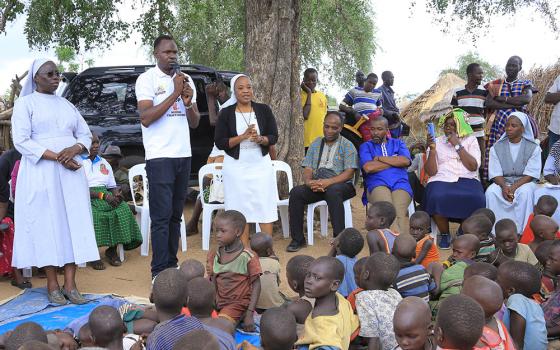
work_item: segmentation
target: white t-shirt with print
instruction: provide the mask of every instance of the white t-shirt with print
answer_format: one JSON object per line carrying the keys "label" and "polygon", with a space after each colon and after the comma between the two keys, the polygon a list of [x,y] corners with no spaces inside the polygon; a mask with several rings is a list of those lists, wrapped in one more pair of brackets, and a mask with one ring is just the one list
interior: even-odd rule
{"label": "white t-shirt with print", "polygon": [[86,177],[88,181],[88,187],[93,187],[104,186],[111,189],[116,187],[116,183],[112,169],[109,163],[104,159],[99,156],[97,156],[93,161],[88,158],[83,160],[82,165],[86,174]]}
{"label": "white t-shirt with print", "polygon": [[[190,135],[186,110],[180,95],[176,101],[163,116],[154,122],[148,127],[142,126],[142,130],[143,142],[145,150],[146,160],[158,158],[180,158],[192,156],[190,141]],[[147,100],[152,101],[154,106],[163,102],[167,97],[173,93],[174,89],[173,77],[166,74],[155,66],[139,76],[136,82],[136,95],[138,101]],[[186,75],[193,90],[193,95],[192,102],[196,103],[196,88],[192,79],[189,75]]]}
{"label": "white t-shirt with print", "polygon": [[[560,103],[556,103],[553,110],[551,117],[550,124],[548,128],[550,131],[556,134],[560,135]],[[556,93],[560,92],[560,76],[558,76],[555,80],[553,84],[549,89],[547,92],[552,93]]]}

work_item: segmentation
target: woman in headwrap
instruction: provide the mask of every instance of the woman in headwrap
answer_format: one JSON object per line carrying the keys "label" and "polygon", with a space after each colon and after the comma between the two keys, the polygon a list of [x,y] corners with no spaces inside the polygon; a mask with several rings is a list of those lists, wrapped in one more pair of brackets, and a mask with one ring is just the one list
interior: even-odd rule
{"label": "woman in headwrap", "polygon": [[536,186],[535,181],[540,178],[541,166],[541,148],[535,140],[531,124],[527,115],[522,112],[513,112],[508,117],[505,127],[505,132],[497,143],[493,145],[490,151],[489,164],[489,179],[494,183],[486,190],[486,204],[495,214],[497,220],[508,218],[515,222],[519,233],[523,230],[524,226],[533,210],[533,197]]}
{"label": "woman in headwrap", "polygon": [[429,177],[424,199],[424,208],[433,218],[440,233],[440,248],[448,250],[450,243],[449,218],[463,220],[470,216],[474,211],[485,206],[485,200],[483,188],[479,180],[478,170],[481,162],[481,152],[476,137],[472,136],[473,130],[465,120],[464,111],[460,109],[456,109],[440,118],[438,125],[444,134],[434,140],[429,133],[427,137],[428,153],[428,158],[425,165],[425,170]]}
{"label": "woman in headwrap", "polygon": [[[550,152],[545,162],[543,173],[544,177],[547,182],[536,190],[534,196],[534,203],[536,204],[540,197],[547,195],[554,197],[559,204],[560,202],[560,141],[558,141],[552,145]],[[556,222],[560,222],[560,210],[555,210],[553,218]]]}
{"label": "woman in headwrap", "polygon": [[[277,208],[278,194],[276,184],[276,179],[268,149],[277,142],[278,136],[277,126],[273,113],[268,105],[253,102],[253,91],[251,82],[248,76],[239,73],[231,81],[231,97],[222,107],[217,122],[215,132],[215,142],[217,147],[226,152],[223,169],[224,200],[225,210],[237,210],[244,215],[248,223],[258,223],[262,231],[270,235],[272,234],[272,223],[277,220]],[[249,229],[247,224],[241,239],[248,248]]]}
{"label": "woman in headwrap", "polygon": [[[49,301],[54,304],[66,304],[66,299],[75,304],[88,302],[78,291],[75,283],[76,265],[99,259],[92,220],[87,179],[81,164],[80,154],[86,154],[90,146],[92,137],[87,124],[74,106],[65,99],[54,95],[60,81],[60,74],[52,60],[38,59],[33,62],[29,70],[28,78],[15,105],[12,118],[12,134],[15,147],[22,155],[18,176],[15,203],[15,236],[12,263],[14,267],[25,268],[33,266],[45,268]],[[56,267],[64,267],[64,286],[60,287],[57,280]]]}

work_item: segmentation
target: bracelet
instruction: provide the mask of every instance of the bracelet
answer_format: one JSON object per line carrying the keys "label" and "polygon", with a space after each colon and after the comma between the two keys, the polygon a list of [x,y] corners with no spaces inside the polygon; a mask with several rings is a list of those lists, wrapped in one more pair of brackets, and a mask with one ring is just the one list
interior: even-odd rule
{"label": "bracelet", "polygon": [[193,103],[189,104],[191,105],[185,105],[186,109],[189,110],[193,108]]}
{"label": "bracelet", "polygon": [[98,199],[103,200],[105,196],[103,192],[99,192],[98,195]]}

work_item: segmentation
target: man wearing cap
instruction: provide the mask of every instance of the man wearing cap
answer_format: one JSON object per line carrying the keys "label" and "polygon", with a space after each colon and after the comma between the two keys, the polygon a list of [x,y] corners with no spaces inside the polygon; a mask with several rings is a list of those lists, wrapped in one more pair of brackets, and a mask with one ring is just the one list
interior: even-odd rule
{"label": "man wearing cap", "polygon": [[177,69],[177,46],[173,38],[167,35],[162,35],[154,40],[154,56],[158,64],[139,76],[136,83],[136,89],[146,160],[146,171],[149,183],[149,199],[151,226],[152,257],[151,268],[152,278],[165,269],[176,267],[178,261],[177,256],[180,234],[180,227],[191,167],[191,149],[189,128],[197,128],[200,118],[196,103],[196,89],[192,79]]}

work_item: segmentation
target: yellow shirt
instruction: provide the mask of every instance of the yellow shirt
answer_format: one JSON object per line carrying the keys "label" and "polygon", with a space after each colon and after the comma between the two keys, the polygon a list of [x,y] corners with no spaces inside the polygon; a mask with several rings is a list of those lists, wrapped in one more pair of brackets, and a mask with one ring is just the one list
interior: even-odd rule
{"label": "yellow shirt", "polygon": [[[304,147],[308,147],[317,137],[323,137],[323,124],[328,105],[326,95],[321,92],[316,90],[315,92],[311,94],[311,102],[310,100],[311,107],[308,119],[304,121]],[[305,104],[307,97],[307,93],[302,90],[301,93],[301,99],[302,109]]]}
{"label": "yellow shirt", "polygon": [[359,323],[358,316],[354,314],[350,304],[341,294],[336,293],[338,300],[338,314],[330,316],[322,316],[312,317],[312,311],[307,318],[304,325],[304,332],[301,338],[297,341],[296,345],[309,345],[309,350],[322,346],[333,346],[342,349],[348,349],[352,333],[359,327]]}

